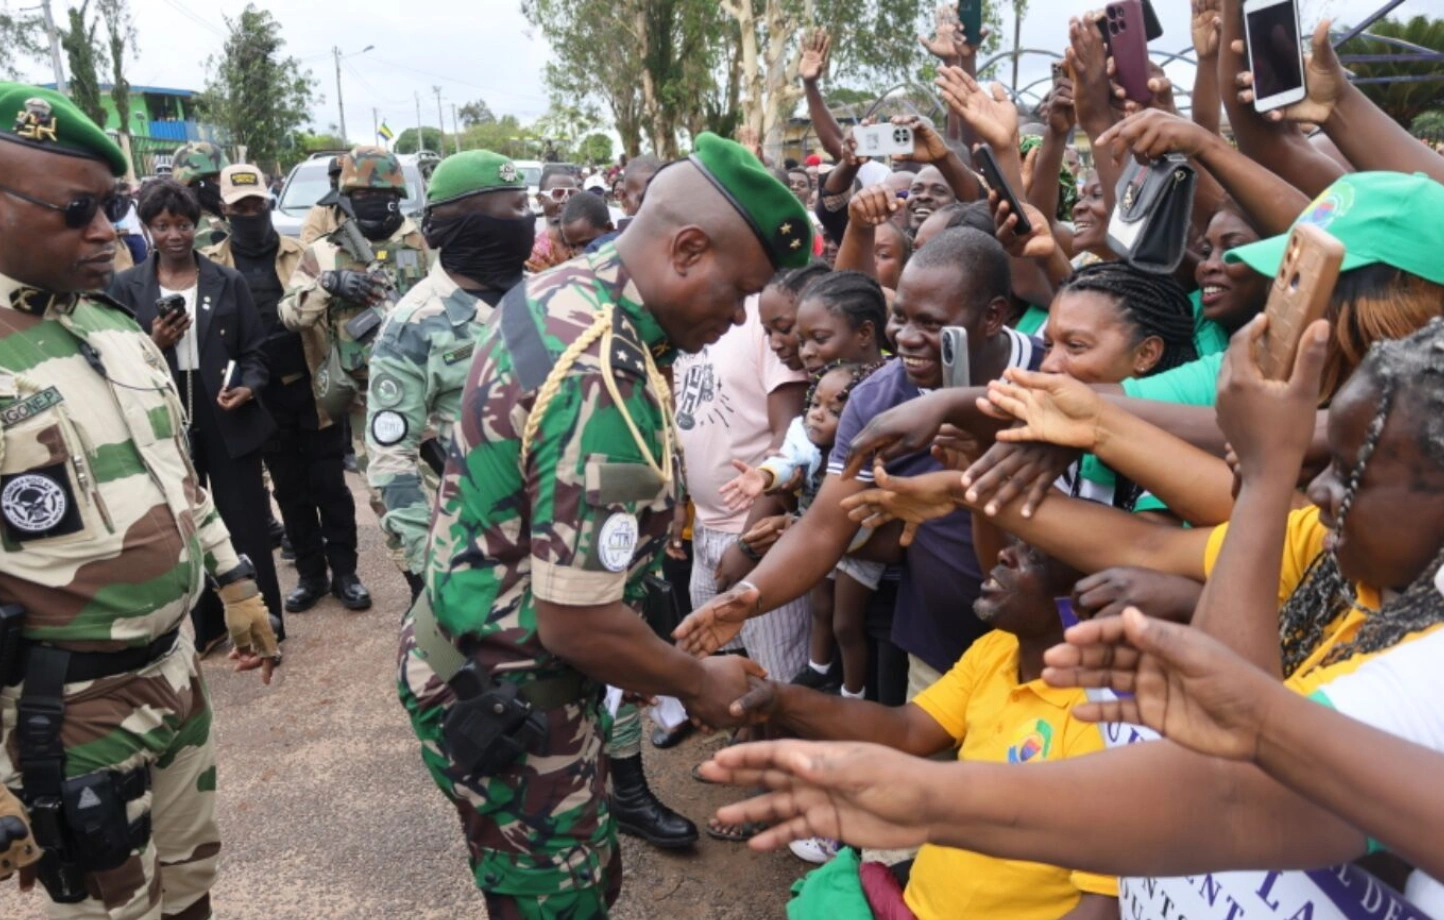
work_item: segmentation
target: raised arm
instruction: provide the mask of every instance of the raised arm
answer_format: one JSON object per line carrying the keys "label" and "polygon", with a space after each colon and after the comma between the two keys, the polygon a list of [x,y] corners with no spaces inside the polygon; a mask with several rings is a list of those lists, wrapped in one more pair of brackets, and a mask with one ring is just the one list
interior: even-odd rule
{"label": "raised arm", "polygon": [[1191,0],[1191,29],[1196,61],[1195,80],[1191,102],[1192,120],[1211,134],[1220,135],[1222,105],[1218,66],[1219,49],[1222,31],[1220,9],[1222,0]]}
{"label": "raised arm", "polygon": [[799,74],[802,80],[810,121],[821,145],[837,162],[842,160],[843,131],[823,98],[819,85],[820,79],[826,73],[830,54],[831,38],[826,29],[818,28],[809,33],[804,39],[799,67]]}

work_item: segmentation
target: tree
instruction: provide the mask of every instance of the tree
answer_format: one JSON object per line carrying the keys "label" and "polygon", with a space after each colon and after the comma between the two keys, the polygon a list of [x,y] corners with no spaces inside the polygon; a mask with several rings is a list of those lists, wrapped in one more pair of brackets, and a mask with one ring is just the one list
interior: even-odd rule
{"label": "tree", "polygon": [[1434,109],[1425,112],[1413,119],[1410,125],[1410,130],[1416,137],[1425,138],[1435,142],[1444,141],[1444,110]]}
{"label": "tree", "polygon": [[492,123],[496,121],[495,115],[484,100],[478,99],[459,107],[458,116],[462,126],[469,128],[479,125]]}
{"label": "tree", "polygon": [[599,133],[592,133],[583,139],[577,149],[579,159],[594,165],[611,163],[614,157],[612,139],[607,135]]}
{"label": "tree", "polygon": [[[1385,82],[1359,84],[1359,89],[1378,106],[1403,125],[1409,126],[1414,119],[1428,110],[1444,107],[1444,80],[1438,79],[1438,63],[1393,61],[1376,63],[1350,63],[1349,55],[1382,55],[1407,56],[1409,52],[1386,44],[1361,37],[1345,44],[1337,50],[1358,79],[1384,79]],[[1405,22],[1389,19],[1376,22],[1367,32],[1379,36],[1403,40],[1435,51],[1444,52],[1444,19],[1430,19],[1424,16],[1416,16]],[[1415,81],[1400,78],[1432,76],[1433,80]]]}
{"label": "tree", "polygon": [[90,0],[85,0],[78,9],[74,6],[68,9],[68,26],[60,35],[61,45],[66,54],[69,67],[69,87],[71,98],[84,114],[98,125],[104,126],[108,118],[102,102],[97,73],[96,48],[96,36],[99,20],[87,22],[87,16]]}
{"label": "tree", "polygon": [[27,11],[9,12],[7,8],[0,7],[0,75],[11,77],[16,75],[15,64],[17,59],[36,57],[47,52],[42,44],[43,30],[40,18],[32,12]]}
{"label": "tree", "polygon": [[282,139],[309,120],[309,110],[317,95],[317,83],[308,70],[303,71],[295,58],[282,55],[281,25],[269,13],[249,3],[237,18],[224,17],[228,33],[221,55],[207,60],[208,79],[200,104],[211,120],[227,132],[232,143],[245,146],[251,161],[260,164],[279,164]]}
{"label": "tree", "polygon": [[[413,154],[418,152],[417,141],[417,128],[407,128],[398,135],[393,146],[394,152],[398,154]],[[422,126],[422,149],[438,152],[443,151],[444,136],[443,132],[436,128]]]}
{"label": "tree", "polygon": [[129,10],[127,0],[99,0],[97,9],[106,24],[112,84],[111,97],[119,118],[119,132],[123,139],[123,144],[129,153],[131,130],[130,84],[125,74],[124,60],[127,49],[135,50],[136,34],[133,18]]}

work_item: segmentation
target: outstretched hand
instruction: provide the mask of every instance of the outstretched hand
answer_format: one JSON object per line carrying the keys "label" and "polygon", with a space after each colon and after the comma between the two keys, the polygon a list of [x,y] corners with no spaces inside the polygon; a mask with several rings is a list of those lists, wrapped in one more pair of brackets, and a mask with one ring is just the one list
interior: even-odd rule
{"label": "outstretched hand", "polygon": [[678,647],[694,656],[703,657],[711,654],[733,639],[740,631],[743,624],[749,617],[760,614],[760,590],[749,582],[744,581],[717,596],[684,619],[672,633]]}
{"label": "outstretched hand", "polygon": [[826,73],[830,56],[831,38],[826,28],[817,28],[807,34],[802,43],[799,65],[799,75],[802,80],[813,83]]}
{"label": "outstretched hand", "polygon": [[771,481],[770,475],[762,470],[751,466],[742,460],[734,459],[730,464],[740,474],[721,486],[719,493],[729,511],[737,512],[749,509],[766,490]]}
{"label": "outstretched hand", "polygon": [[987,400],[979,400],[979,408],[997,418],[1012,418],[1023,424],[998,431],[996,439],[1003,442],[1044,442],[1092,452],[1097,445],[1099,425],[1106,404],[1091,387],[1067,375],[1043,373],[1014,368],[1005,371],[1005,379],[989,383]]}
{"label": "outstretched hand", "polygon": [[723,748],[701,767],[702,776],[714,782],[771,790],[760,796],[721,808],[717,813],[718,822],[733,825],[751,821],[769,823],[770,827],[749,840],[749,847],[760,851],[773,850],[800,839],[818,836],[840,839],[855,846],[885,848],[917,847],[929,840],[929,789],[941,782],[936,774],[948,766],[877,745],[852,742],[823,743],[788,740],[746,744]]}
{"label": "outstretched hand", "polygon": [[973,507],[981,507],[985,515],[992,517],[1017,498],[1024,497],[1021,513],[1024,518],[1031,518],[1056,481],[1079,457],[1079,452],[1073,448],[1038,442],[1011,442],[1000,439],[963,474],[966,503]]}
{"label": "outstretched hand", "polygon": [[1201,754],[1248,762],[1257,756],[1259,740],[1273,693],[1284,692],[1278,683],[1215,640],[1190,627],[1145,617],[1136,607],[1129,607],[1121,616],[1089,620],[1067,630],[1065,642],[1045,652],[1044,680],[1056,687],[1108,688],[1126,696],[1081,704],[1073,712],[1087,722],[1124,722],[1144,725]]}
{"label": "outstretched hand", "polygon": [[993,83],[989,90],[984,90],[973,77],[959,67],[940,67],[935,82],[950,110],[970,126],[980,139],[997,150],[1016,149],[1018,141],[1019,122],[1017,109],[1000,83]]}
{"label": "outstretched hand", "polygon": [[959,474],[950,470],[937,471],[913,477],[891,476],[882,465],[875,466],[876,487],[843,499],[841,505],[851,519],[868,528],[877,529],[894,520],[901,520],[905,525],[899,541],[902,546],[910,545],[920,524],[950,514],[959,504],[954,492],[962,486]]}
{"label": "outstretched hand", "polygon": [[732,728],[747,721],[741,716],[733,714],[732,709],[736,701],[744,697],[755,682],[767,678],[767,672],[760,664],[743,655],[724,655],[705,658],[700,662],[704,673],[700,692],[683,700],[685,706],[694,723],[708,729]]}

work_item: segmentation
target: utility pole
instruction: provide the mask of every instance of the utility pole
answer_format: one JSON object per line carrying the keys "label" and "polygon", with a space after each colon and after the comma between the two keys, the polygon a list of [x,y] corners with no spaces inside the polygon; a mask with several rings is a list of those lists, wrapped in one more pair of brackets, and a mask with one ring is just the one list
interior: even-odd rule
{"label": "utility pole", "polygon": [[455,152],[459,154],[462,150],[462,144],[457,115],[457,105],[453,102],[451,106],[453,118],[453,129],[455,141]]}
{"label": "utility pole", "polygon": [[415,91],[416,110],[417,120],[417,152],[419,153],[424,147],[424,134],[421,115],[421,107],[419,91]]}
{"label": "utility pole", "polygon": [[57,92],[68,96],[68,89],[62,64],[60,39],[52,13],[51,0],[40,0],[50,47],[50,52]]}
{"label": "utility pole", "polygon": [[445,122],[441,97],[441,86],[433,86],[433,90],[436,96],[438,111],[438,127],[439,133],[438,146],[440,149],[436,152],[440,155],[444,156],[445,152],[444,134]]}
{"label": "utility pole", "polygon": [[333,46],[333,53],[335,60],[335,65],[339,119],[339,127],[342,139],[345,144],[350,145],[346,127],[344,103],[342,94],[341,63],[342,56],[339,47]]}

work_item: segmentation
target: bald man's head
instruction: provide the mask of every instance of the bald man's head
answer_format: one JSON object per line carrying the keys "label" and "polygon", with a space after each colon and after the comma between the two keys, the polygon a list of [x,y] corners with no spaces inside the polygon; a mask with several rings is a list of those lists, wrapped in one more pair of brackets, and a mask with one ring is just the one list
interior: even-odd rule
{"label": "bald man's head", "polygon": [[0,192],[0,273],[33,287],[61,294],[105,288],[112,274],[117,235],[101,207],[97,207],[87,226],[69,228],[61,211],[24,200],[14,192],[62,209],[72,202],[90,196],[97,204],[114,192],[115,180],[108,165],[102,160],[56,153],[0,140],[0,174],[11,193]]}
{"label": "bald man's head", "polygon": [[685,351],[696,351],[716,340],[732,325],[743,322],[745,297],[761,291],[775,271],[751,226],[695,164],[683,160],[664,169],[653,177],[640,211],[617,243],[618,251],[648,310],[652,313],[675,346]]}

